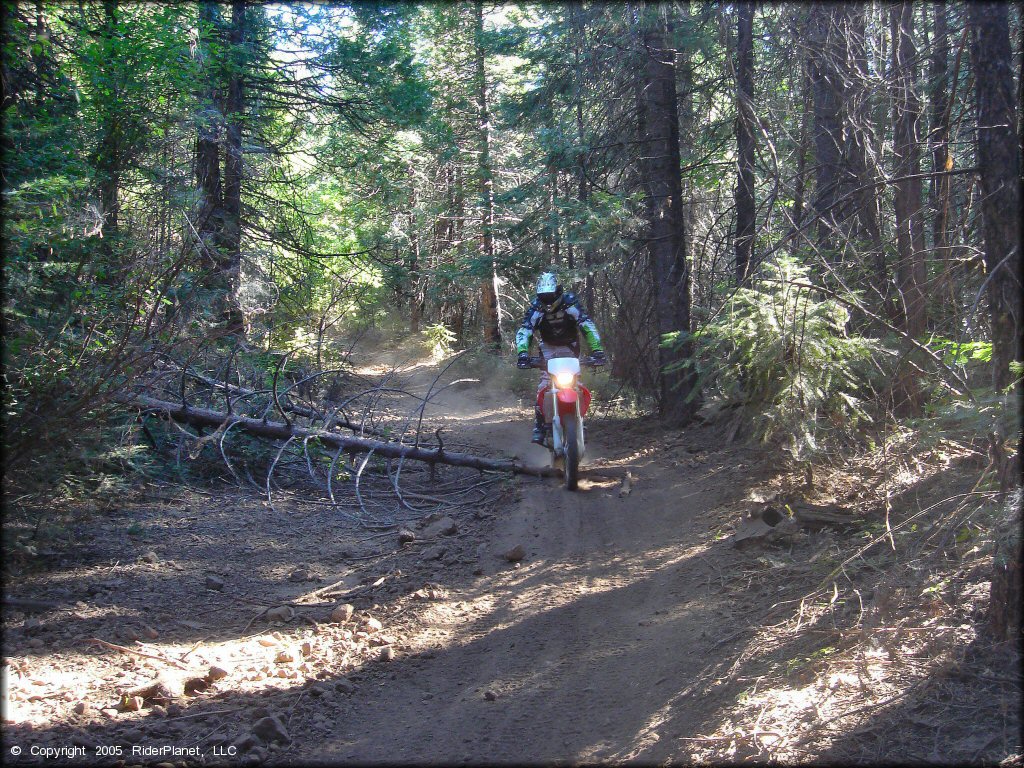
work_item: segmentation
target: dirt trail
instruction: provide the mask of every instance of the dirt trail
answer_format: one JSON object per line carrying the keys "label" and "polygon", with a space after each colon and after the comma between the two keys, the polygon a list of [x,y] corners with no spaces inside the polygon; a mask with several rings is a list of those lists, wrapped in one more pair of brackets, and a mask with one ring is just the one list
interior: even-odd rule
{"label": "dirt trail", "polygon": [[[890,566],[883,550],[855,564],[848,556],[861,540],[833,530],[799,531],[776,543],[737,547],[731,536],[757,494],[780,494],[788,473],[766,448],[723,445],[721,424],[665,432],[645,420],[590,419],[587,462],[630,469],[635,479],[627,495],[614,477],[588,476],[572,494],[554,479],[482,477],[483,490],[412,524],[412,537],[388,525],[368,528],[315,498],[315,489],[267,498],[230,485],[156,485],[140,489],[140,497],[79,520],[64,541],[10,572],[4,595],[45,605],[3,612],[5,742],[22,750],[14,764],[101,763],[120,755],[126,767],[163,762],[173,747],[176,768],[189,765],[462,763],[717,762],[747,759],[884,761],[886,757],[955,764],[999,760],[1019,749],[1018,679],[991,672],[1016,667],[976,633],[988,587],[981,576],[971,577],[954,601],[921,604],[922,581],[887,587],[875,577]],[[431,431],[440,423],[448,447],[542,463],[547,451],[528,443],[531,414],[516,395],[491,382],[446,388],[428,408]],[[183,666],[207,678],[195,691],[160,699],[126,698],[125,693]],[[848,570],[842,598],[824,593],[803,602],[839,563]],[[439,367],[400,360],[416,393],[424,393]],[[885,599],[901,589],[914,613],[896,617]],[[972,719],[949,715],[946,701],[977,711]],[[369,511],[395,510],[390,489]],[[501,556],[518,545],[526,554],[517,564]]]}
{"label": "dirt trail", "polygon": [[[676,735],[689,735],[694,720],[700,723],[706,702],[691,699],[679,713],[673,703],[707,661],[705,652],[736,627],[722,618],[725,609],[706,597],[712,566],[707,560],[707,539],[715,526],[706,513],[721,502],[729,469],[709,463],[666,467],[663,456],[619,456],[610,448],[622,438],[616,426],[598,421],[588,425],[588,462],[599,456],[628,460],[637,477],[635,490],[622,498],[617,481],[581,480],[579,492],[568,492],[554,480],[521,479],[521,497],[475,532],[486,566],[475,582],[452,586],[446,602],[433,606],[425,619],[432,629],[419,654],[393,663],[381,688],[362,688],[349,700],[338,738],[301,749],[300,757],[347,762],[527,762],[656,759],[681,756]],[[528,414],[493,403],[514,399],[474,389],[443,393],[438,405],[463,443],[523,450],[522,459],[539,463],[547,459],[544,449],[528,444]],[[514,567],[497,556],[520,543],[527,557]]]}

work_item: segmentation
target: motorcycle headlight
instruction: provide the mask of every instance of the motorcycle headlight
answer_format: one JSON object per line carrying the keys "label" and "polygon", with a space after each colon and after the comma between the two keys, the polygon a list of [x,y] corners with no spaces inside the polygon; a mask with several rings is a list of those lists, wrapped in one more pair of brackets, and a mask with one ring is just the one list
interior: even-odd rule
{"label": "motorcycle headlight", "polygon": [[573,386],[574,374],[567,372],[561,372],[556,375],[555,378],[556,385],[560,388],[567,388]]}

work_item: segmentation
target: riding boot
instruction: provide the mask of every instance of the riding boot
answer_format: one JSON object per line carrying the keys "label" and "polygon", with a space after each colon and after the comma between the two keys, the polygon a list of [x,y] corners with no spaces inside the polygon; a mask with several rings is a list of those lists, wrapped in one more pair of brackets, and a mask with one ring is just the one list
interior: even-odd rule
{"label": "riding boot", "polygon": [[531,441],[540,445],[544,445],[545,427],[545,421],[543,412],[538,407],[535,411],[535,426]]}

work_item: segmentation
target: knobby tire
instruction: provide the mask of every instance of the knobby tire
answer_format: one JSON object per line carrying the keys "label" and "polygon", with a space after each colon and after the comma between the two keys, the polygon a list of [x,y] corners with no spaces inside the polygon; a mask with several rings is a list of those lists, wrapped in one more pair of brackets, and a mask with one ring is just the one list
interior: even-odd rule
{"label": "knobby tire", "polygon": [[564,468],[565,483],[568,490],[576,490],[578,483],[579,465],[580,459],[578,437],[578,421],[574,418],[563,421],[563,434],[565,455]]}

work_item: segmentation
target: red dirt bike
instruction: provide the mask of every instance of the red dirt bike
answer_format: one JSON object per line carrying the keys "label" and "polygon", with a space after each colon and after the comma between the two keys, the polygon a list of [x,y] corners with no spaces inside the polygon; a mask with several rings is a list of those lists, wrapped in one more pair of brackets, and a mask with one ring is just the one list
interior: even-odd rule
{"label": "red dirt bike", "polygon": [[[545,364],[552,383],[538,393],[537,404],[544,414],[546,426],[545,445],[551,453],[552,466],[563,470],[566,489],[577,490],[580,463],[585,451],[585,443],[583,418],[586,414],[591,400],[591,393],[580,381],[581,366],[597,367],[604,364],[604,360],[596,360],[591,357],[564,357],[552,359]],[[545,363],[543,357],[529,357],[530,368],[544,369]]]}

